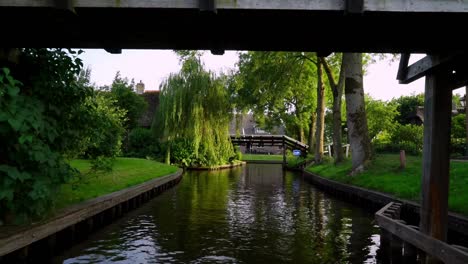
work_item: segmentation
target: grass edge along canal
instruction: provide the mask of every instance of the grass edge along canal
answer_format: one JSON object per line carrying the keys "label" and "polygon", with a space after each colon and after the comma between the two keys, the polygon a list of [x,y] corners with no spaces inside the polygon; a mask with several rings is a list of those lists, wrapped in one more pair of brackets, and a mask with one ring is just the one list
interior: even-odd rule
{"label": "grass edge along canal", "polygon": [[[402,169],[400,167],[399,154],[377,154],[368,167],[365,172],[355,176],[349,176],[348,173],[351,169],[351,161],[347,160],[339,165],[334,165],[333,162],[325,162],[319,165],[313,165],[306,168],[305,170],[313,173],[328,179],[334,180],[339,182],[389,194],[394,195],[395,197],[419,202],[420,198],[420,194],[422,171],[422,157],[418,156],[407,156],[406,168]],[[460,161],[450,161],[450,168],[449,210],[458,213],[468,216],[468,185],[468,162]]]}
{"label": "grass edge along canal", "polygon": [[97,174],[89,172],[91,165],[89,161],[77,159],[70,162],[71,166],[79,170],[82,174],[82,178],[78,184],[74,184],[70,183],[63,185],[57,197],[56,209],[59,209],[91,199],[124,189],[150,180],[175,173],[179,167],[169,165],[154,161],[144,159],[132,158],[116,158],[111,172],[107,173],[99,173]]}

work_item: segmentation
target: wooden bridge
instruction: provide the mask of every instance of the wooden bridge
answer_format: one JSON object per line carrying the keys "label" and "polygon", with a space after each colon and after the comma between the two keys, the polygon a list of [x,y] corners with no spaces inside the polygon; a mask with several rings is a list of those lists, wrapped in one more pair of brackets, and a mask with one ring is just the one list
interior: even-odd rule
{"label": "wooden bridge", "polygon": [[256,146],[277,146],[282,147],[283,150],[288,149],[296,150],[300,150],[302,156],[306,156],[309,146],[305,144],[290,137],[283,135],[240,135],[242,136],[231,135],[231,140],[234,145],[246,146],[246,147],[258,145]]}

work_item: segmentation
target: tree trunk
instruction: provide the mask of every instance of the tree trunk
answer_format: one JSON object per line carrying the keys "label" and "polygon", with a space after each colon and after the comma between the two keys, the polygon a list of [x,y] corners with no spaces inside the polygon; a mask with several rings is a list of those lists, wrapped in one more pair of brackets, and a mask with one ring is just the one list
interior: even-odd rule
{"label": "tree trunk", "polygon": [[320,58],[323,65],[329,81],[333,96],[333,106],[332,110],[333,116],[333,133],[332,137],[333,143],[333,155],[335,163],[341,163],[344,159],[342,144],[342,130],[341,125],[342,121],[341,116],[341,110],[343,90],[344,80],[344,70],[343,61],[341,64],[340,73],[338,83],[336,83],[330,68],[327,62],[324,58]]}
{"label": "tree trunk", "polygon": [[465,155],[468,156],[468,86],[466,86],[465,101],[465,111],[466,129],[466,146]]}
{"label": "tree trunk", "polygon": [[311,115],[309,133],[308,141],[309,147],[309,153],[314,153],[315,149],[315,130],[316,114],[314,111]]}
{"label": "tree trunk", "polygon": [[368,132],[367,120],[366,116],[364,100],[363,78],[362,67],[362,53],[343,53],[343,61],[345,72],[345,93],[348,129],[352,160],[352,169],[351,176],[364,170],[365,163],[371,159],[371,147]]}
{"label": "tree trunk", "polygon": [[316,111],[317,115],[316,130],[316,134],[315,157],[315,163],[321,163],[323,158],[324,131],[324,125],[325,103],[324,96],[325,88],[322,81],[322,65],[320,61],[318,61],[317,66],[317,107]]}

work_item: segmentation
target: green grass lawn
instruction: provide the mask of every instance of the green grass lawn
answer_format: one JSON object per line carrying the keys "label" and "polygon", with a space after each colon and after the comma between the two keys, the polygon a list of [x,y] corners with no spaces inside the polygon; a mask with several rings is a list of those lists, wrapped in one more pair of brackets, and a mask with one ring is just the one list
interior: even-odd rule
{"label": "green grass lawn", "polygon": [[281,155],[275,155],[257,154],[242,154],[242,160],[245,161],[253,160],[258,161],[281,161],[283,160],[283,156]]}
{"label": "green grass lawn", "polygon": [[149,160],[133,158],[116,158],[112,172],[95,174],[88,173],[91,165],[89,161],[85,160],[75,160],[71,161],[72,167],[76,168],[85,175],[78,185],[73,189],[71,184],[67,184],[63,186],[57,199],[57,208],[61,208],[90,199],[107,194],[132,186],[142,183],[149,180],[176,172],[178,168],[176,167]]}
{"label": "green grass lawn", "polygon": [[[399,169],[399,154],[381,154],[376,156],[369,168],[363,173],[353,177],[346,175],[351,169],[351,161],[347,161],[337,166],[330,163],[321,165],[308,167],[306,170],[327,178],[361,187],[391,194],[401,198],[417,201],[420,199],[420,194],[422,170],[422,157],[407,156],[407,166],[404,170]],[[456,212],[468,215],[468,162],[464,162],[452,161],[450,168],[450,187],[449,206],[450,210]]]}

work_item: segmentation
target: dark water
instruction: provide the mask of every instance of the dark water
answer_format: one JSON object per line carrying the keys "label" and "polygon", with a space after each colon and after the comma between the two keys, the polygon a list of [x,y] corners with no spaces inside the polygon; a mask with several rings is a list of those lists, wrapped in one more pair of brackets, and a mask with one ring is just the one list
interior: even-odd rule
{"label": "dark water", "polygon": [[187,172],[178,186],[168,191],[136,210],[91,236],[87,241],[72,248],[56,259],[57,263],[267,263],[376,263],[376,252],[379,246],[379,231],[373,222],[373,214],[346,202],[335,199],[320,191],[301,179],[300,175],[289,172],[283,172],[280,165],[268,165],[252,164],[242,168],[212,172]]}

